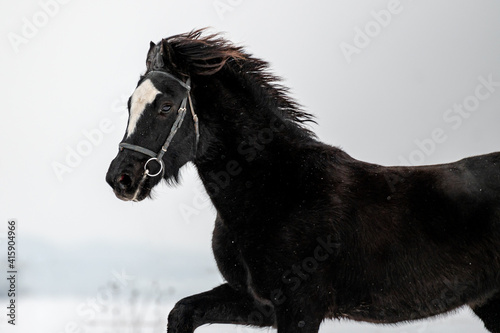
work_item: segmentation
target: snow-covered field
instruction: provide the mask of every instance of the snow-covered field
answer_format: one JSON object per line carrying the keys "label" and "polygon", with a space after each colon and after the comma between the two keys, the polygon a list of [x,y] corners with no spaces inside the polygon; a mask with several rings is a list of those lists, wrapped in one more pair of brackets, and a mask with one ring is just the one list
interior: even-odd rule
{"label": "snow-covered field", "polygon": [[[60,298],[52,299],[21,299],[19,302],[17,326],[13,327],[2,321],[0,325],[0,333],[26,333],[30,332],[45,333],[142,333],[165,332],[166,317],[174,303],[155,300],[145,302],[133,297],[110,304],[96,312],[91,316],[89,311],[83,311],[81,305],[89,300]],[[386,326],[348,321],[326,321],[321,327],[320,332],[353,333],[487,333],[481,322],[473,315],[469,309],[464,309],[454,314],[409,324],[403,324],[395,326]],[[231,325],[206,325],[197,329],[196,333],[243,333],[276,332],[276,330],[266,328],[262,329]]]}
{"label": "snow-covered field", "polygon": [[[90,246],[76,246],[71,250],[28,238],[23,238],[23,252],[20,257],[19,278],[16,282],[18,294],[16,300],[16,326],[7,325],[6,310],[8,299],[0,293],[0,319],[0,332],[14,333],[142,333],[165,332],[166,318],[173,305],[181,298],[211,289],[223,282],[208,247],[201,253],[177,252],[170,248],[154,250],[141,246],[118,244],[113,245],[94,243]],[[321,328],[320,332],[359,333],[448,333],[476,333],[486,332],[482,324],[467,307],[459,312],[409,324],[386,326],[348,321],[326,321]],[[243,333],[276,332],[272,329],[260,329],[231,325],[208,325],[199,328],[196,333]],[[7,285],[0,279],[0,290],[7,290]],[[89,264],[86,257],[96,262]],[[0,254],[0,262],[6,261]]]}

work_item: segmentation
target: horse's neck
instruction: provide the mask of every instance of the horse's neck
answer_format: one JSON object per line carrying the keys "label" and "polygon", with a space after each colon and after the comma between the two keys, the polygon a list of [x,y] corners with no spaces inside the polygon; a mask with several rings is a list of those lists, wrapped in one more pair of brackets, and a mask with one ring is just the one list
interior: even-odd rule
{"label": "horse's neck", "polygon": [[262,123],[242,124],[240,119],[234,119],[221,125],[222,129],[216,135],[223,136],[216,139],[216,143],[207,151],[204,157],[196,162],[197,169],[211,200],[221,216],[226,219],[239,220],[250,218],[252,211],[268,211],[272,215],[281,202],[287,200],[286,196],[294,191],[296,184],[297,172],[308,163],[307,158],[308,154],[306,147],[308,143],[316,142],[291,122],[284,119],[277,114],[270,113],[261,117]]}

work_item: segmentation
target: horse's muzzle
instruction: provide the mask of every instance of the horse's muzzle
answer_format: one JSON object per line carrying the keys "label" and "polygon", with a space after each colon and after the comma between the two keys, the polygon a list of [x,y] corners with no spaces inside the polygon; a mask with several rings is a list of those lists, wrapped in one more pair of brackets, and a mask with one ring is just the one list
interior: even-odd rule
{"label": "horse's muzzle", "polygon": [[106,176],[106,181],[112,188],[117,198],[126,201],[140,201],[148,196],[151,188],[148,181],[142,181],[143,175],[143,168],[141,168],[141,163],[123,163],[120,153],[111,163]]}

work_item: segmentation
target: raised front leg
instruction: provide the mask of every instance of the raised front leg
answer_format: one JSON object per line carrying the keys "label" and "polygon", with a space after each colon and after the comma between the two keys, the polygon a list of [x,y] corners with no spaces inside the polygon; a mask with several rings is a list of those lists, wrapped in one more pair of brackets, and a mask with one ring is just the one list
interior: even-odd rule
{"label": "raised front leg", "polygon": [[272,306],[257,303],[251,296],[244,292],[239,292],[227,284],[224,284],[209,291],[188,297],[181,300],[177,303],[168,316],[168,322],[167,333],[191,333],[198,327],[204,324],[238,324],[258,326],[260,327],[271,326],[275,325],[275,317],[274,310]]}

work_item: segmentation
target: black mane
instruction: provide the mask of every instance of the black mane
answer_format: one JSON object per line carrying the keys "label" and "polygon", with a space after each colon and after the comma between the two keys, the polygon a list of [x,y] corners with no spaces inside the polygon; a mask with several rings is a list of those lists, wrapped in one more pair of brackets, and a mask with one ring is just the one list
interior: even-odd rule
{"label": "black mane", "polygon": [[268,104],[269,109],[279,112],[284,118],[292,121],[311,137],[315,134],[304,125],[309,122],[314,123],[314,116],[304,111],[301,106],[289,94],[289,89],[281,84],[281,78],[269,72],[269,63],[253,56],[245,51],[241,46],[236,46],[219,34],[203,35],[205,29],[199,29],[187,33],[175,35],[162,40],[156,47],[151,49],[148,58],[148,70],[150,70],[154,59],[150,60],[155,53],[161,50],[170,59],[164,64],[172,72],[182,77],[208,76],[223,73],[232,75],[240,80],[243,80],[242,84],[251,89],[258,100]]}

